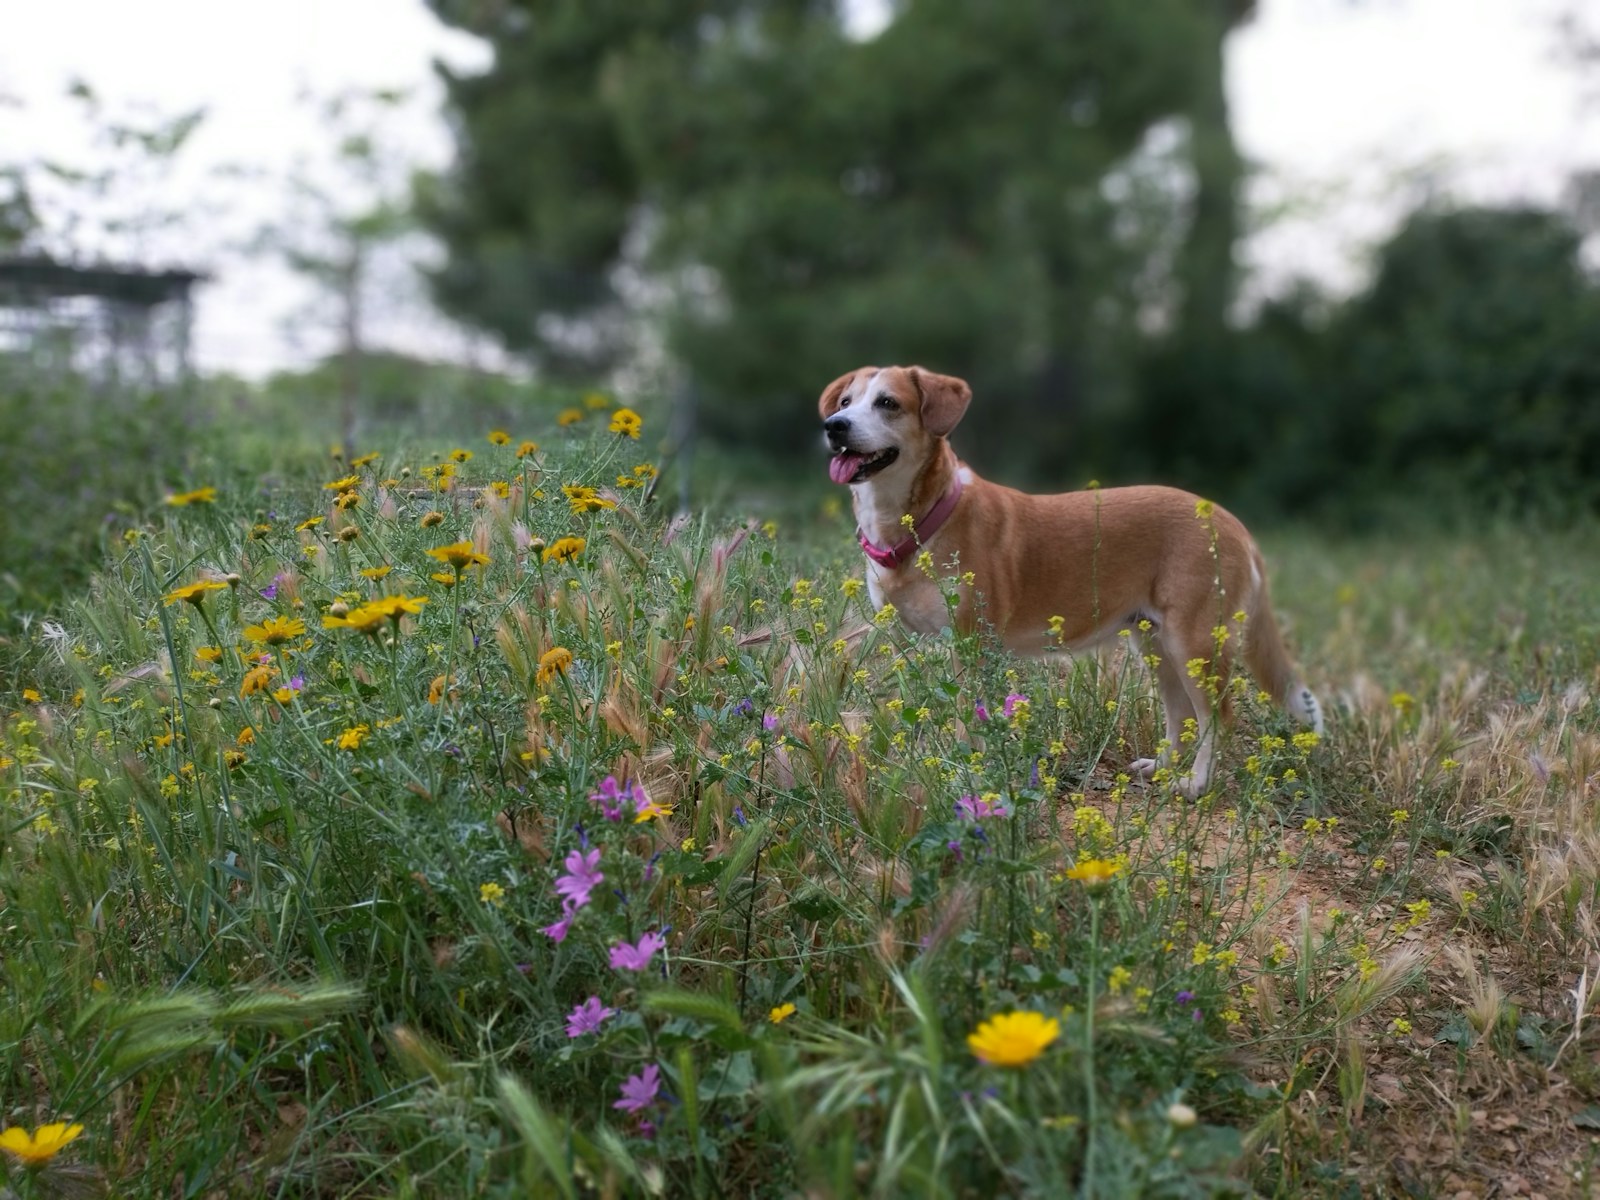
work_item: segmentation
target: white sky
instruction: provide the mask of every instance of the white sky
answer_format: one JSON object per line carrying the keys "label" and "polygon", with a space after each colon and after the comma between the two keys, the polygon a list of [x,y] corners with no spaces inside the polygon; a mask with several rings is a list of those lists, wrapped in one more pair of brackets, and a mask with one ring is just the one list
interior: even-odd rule
{"label": "white sky", "polygon": [[[248,6],[216,0],[0,0],[0,101],[0,138],[0,163],[38,157],[92,166],[83,118],[63,93],[73,77],[89,81],[115,115],[143,105],[164,115],[203,105],[210,114],[185,155],[184,171],[163,186],[175,207],[200,216],[181,243],[162,243],[161,253],[216,271],[219,279],[202,293],[196,348],[201,365],[255,374],[325,351],[314,322],[300,322],[300,337],[285,333],[308,294],[283,268],[236,252],[252,231],[288,212],[280,184],[297,162],[327,163],[329,131],[297,97],[373,87],[411,88],[414,98],[390,126],[397,147],[417,165],[439,165],[451,150],[429,62],[440,57],[465,68],[488,61],[482,46],[439,25],[420,0],[288,0]],[[1583,76],[1562,59],[1555,16],[1576,12],[1600,30],[1600,0],[1260,0],[1258,17],[1228,47],[1229,93],[1236,136],[1261,173],[1250,194],[1260,228],[1243,250],[1259,291],[1305,275],[1346,288],[1359,283],[1364,254],[1408,206],[1431,191],[1475,199],[1555,201],[1574,168],[1600,168],[1600,63]],[[460,352],[464,342],[428,318],[414,288],[396,280],[389,305],[373,312],[374,340]],[[257,182],[217,180],[213,171],[228,164],[262,169]]]}

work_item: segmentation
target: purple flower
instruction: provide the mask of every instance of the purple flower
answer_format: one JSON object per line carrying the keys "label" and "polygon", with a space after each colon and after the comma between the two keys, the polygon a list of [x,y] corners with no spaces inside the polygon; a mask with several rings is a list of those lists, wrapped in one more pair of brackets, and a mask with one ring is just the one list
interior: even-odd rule
{"label": "purple flower", "polygon": [[740,700],[731,710],[731,715],[743,717],[747,717],[753,715],[754,711],[754,705],[751,699],[747,697]]}
{"label": "purple flower", "polygon": [[620,786],[614,776],[608,775],[601,783],[597,791],[589,795],[590,801],[600,804],[605,820],[619,822],[622,817],[622,806],[632,788],[626,790]]}
{"label": "purple flower", "polygon": [[584,1002],[576,1006],[568,1016],[566,1030],[570,1040],[598,1030],[602,1023],[614,1013],[613,1009],[603,1006],[598,996],[591,996]]}
{"label": "purple flower", "polygon": [[1197,1007],[1192,1010],[1191,1015],[1192,1019],[1197,1023],[1202,1021],[1203,1017],[1202,1010]]}
{"label": "purple flower", "polygon": [[987,722],[990,718],[990,714],[985,704],[980,700],[974,703],[974,720],[978,722]]}
{"label": "purple flower", "polygon": [[567,874],[556,880],[555,889],[573,910],[589,904],[593,888],[606,878],[598,869],[601,853],[598,847],[585,854],[578,850],[571,851],[565,860]]}
{"label": "purple flower", "polygon": [[975,795],[964,795],[957,800],[955,805],[957,816],[965,820],[975,821],[983,818],[996,817],[1002,818],[1010,815],[1003,801],[997,797],[993,799]]}
{"label": "purple flower", "polygon": [[1028,703],[1028,698],[1025,694],[1017,693],[1011,693],[1006,697],[1002,714],[1008,719],[1012,718],[1018,703]]}
{"label": "purple flower", "polygon": [[569,907],[564,909],[564,915],[562,919],[550,925],[542,927],[540,931],[557,943],[561,943],[567,935],[574,917],[574,909]]}
{"label": "purple flower", "polygon": [[775,714],[769,712],[764,715],[762,720],[763,728],[768,731],[777,729],[779,722]]}
{"label": "purple flower", "polygon": [[275,600],[277,595],[278,585],[276,577],[274,581],[265,588],[259,589],[259,593],[265,600]]}
{"label": "purple flower", "polygon": [[748,822],[741,805],[736,805],[733,810],[732,814],[738,824],[742,827],[746,826]]}
{"label": "purple flower", "polygon": [[298,692],[304,688],[305,684],[304,676],[300,674],[296,674],[289,680],[289,686],[293,691]]}
{"label": "purple flower", "polygon": [[1186,1005],[1193,1001],[1194,995],[1191,991],[1183,990],[1176,994],[1175,998],[1175,1002],[1180,1005]]}
{"label": "purple flower", "polygon": [[618,970],[642,971],[648,966],[656,952],[665,946],[665,939],[653,931],[642,936],[637,944],[620,943],[610,949],[609,955],[610,965]]}
{"label": "purple flower", "polygon": [[962,845],[959,840],[951,840],[947,842],[947,848],[952,854],[958,864],[962,862],[964,857],[963,852]]}
{"label": "purple flower", "polygon": [[640,1074],[629,1077],[620,1087],[621,1100],[614,1102],[613,1108],[634,1113],[651,1106],[655,1103],[660,1085],[660,1073],[658,1065],[651,1063]]}

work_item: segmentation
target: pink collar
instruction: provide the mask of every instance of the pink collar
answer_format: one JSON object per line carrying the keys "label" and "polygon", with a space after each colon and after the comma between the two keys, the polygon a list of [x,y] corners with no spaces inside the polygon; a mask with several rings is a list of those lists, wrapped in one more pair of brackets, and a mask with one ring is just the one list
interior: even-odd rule
{"label": "pink collar", "polygon": [[959,467],[952,485],[921,520],[916,522],[912,532],[891,547],[883,548],[872,543],[858,527],[857,534],[860,545],[869,558],[881,566],[890,569],[897,568],[913,558],[925,543],[935,535],[952,514],[964,489]]}

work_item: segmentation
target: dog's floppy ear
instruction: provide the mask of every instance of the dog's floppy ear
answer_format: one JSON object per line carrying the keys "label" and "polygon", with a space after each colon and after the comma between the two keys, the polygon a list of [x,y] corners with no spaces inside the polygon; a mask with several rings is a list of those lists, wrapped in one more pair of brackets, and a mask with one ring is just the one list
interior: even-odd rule
{"label": "dog's floppy ear", "polygon": [[821,417],[825,420],[832,416],[838,410],[843,394],[857,373],[853,371],[841,376],[826,387],[819,400],[819,410]]}
{"label": "dog's floppy ear", "polygon": [[963,379],[931,372],[919,367],[911,367],[910,373],[921,397],[921,417],[924,428],[937,436],[947,436],[962,418],[971,400],[971,389]]}

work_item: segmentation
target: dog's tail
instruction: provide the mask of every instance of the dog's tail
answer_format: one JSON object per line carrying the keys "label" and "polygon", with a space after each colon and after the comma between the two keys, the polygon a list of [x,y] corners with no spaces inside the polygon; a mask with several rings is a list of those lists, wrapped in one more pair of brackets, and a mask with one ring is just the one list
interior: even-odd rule
{"label": "dog's tail", "polygon": [[1251,547],[1252,590],[1246,607],[1247,617],[1243,653],[1250,670],[1261,687],[1299,722],[1320,734],[1324,731],[1324,719],[1317,697],[1301,678],[1285,647],[1271,604],[1264,562],[1256,549]]}

